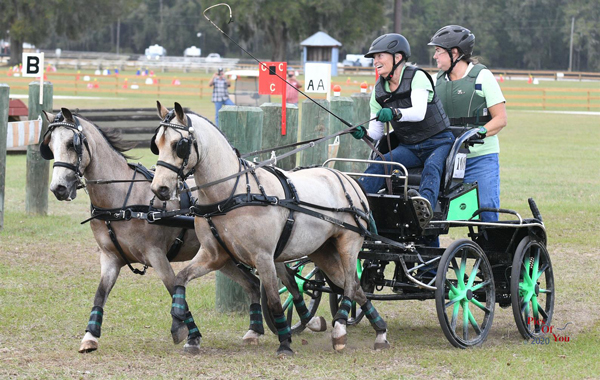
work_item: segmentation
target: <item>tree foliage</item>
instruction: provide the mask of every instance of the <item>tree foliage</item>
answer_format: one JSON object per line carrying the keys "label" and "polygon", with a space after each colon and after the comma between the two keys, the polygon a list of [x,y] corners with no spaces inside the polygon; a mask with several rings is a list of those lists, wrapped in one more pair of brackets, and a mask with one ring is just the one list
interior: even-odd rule
{"label": "tree foliage", "polygon": [[[208,11],[209,16],[234,42],[222,34],[203,17],[203,10],[222,1],[220,0],[8,0],[0,2],[0,24],[6,27],[0,30],[0,37],[10,37],[13,46],[11,62],[20,61],[20,46],[22,42],[30,42],[41,48],[72,50],[116,51],[117,44],[121,53],[142,54],[149,45],[160,44],[173,56],[182,55],[184,49],[193,45],[201,47],[203,56],[214,51],[224,56],[249,58],[236,44],[262,59],[300,61],[301,55],[300,42],[318,31],[323,31],[342,43],[341,54],[366,52],[373,39],[380,35],[394,31],[394,6],[397,0],[298,0],[290,1],[268,0],[227,0],[233,11],[233,22],[229,24],[229,13],[226,7],[220,6]],[[427,45],[433,33],[444,25],[457,24],[470,28],[476,36],[475,55],[492,68],[520,68],[566,70],[568,66],[571,35],[571,20],[575,20],[573,38],[573,71],[600,70],[600,32],[598,26],[600,3],[596,0],[487,0],[402,0],[402,33],[411,41],[412,61],[424,66],[432,64],[432,48]]]}

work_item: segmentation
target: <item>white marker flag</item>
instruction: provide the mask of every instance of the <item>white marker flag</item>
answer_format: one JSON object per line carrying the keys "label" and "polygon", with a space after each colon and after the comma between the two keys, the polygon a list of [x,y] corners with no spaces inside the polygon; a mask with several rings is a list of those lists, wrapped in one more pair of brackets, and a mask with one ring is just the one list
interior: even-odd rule
{"label": "white marker flag", "polygon": [[304,91],[308,93],[326,93],[328,100],[330,95],[331,79],[331,64],[327,63],[305,63],[305,87]]}

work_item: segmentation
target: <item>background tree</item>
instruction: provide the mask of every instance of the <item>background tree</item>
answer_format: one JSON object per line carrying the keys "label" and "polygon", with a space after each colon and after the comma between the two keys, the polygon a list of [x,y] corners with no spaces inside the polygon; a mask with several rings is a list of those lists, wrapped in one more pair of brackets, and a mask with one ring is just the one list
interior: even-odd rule
{"label": "background tree", "polygon": [[94,31],[97,27],[107,23],[111,15],[104,10],[112,8],[116,0],[47,0],[43,1],[31,0],[17,0],[0,2],[0,24],[4,26],[11,41],[11,56],[8,64],[13,65],[20,63],[22,58],[22,42],[28,42],[40,46],[52,33],[61,34],[73,39],[88,31]]}
{"label": "background tree", "polygon": [[[217,7],[210,11],[210,17],[240,45],[261,59],[301,61],[301,41],[318,31],[324,31],[342,43],[340,58],[349,53],[365,53],[373,39],[382,34],[393,32],[398,8],[401,3],[401,31],[410,41],[412,53],[411,61],[421,65],[433,65],[432,48],[427,46],[432,34],[444,25],[459,24],[472,30],[476,36],[474,54],[485,64],[493,68],[566,70],[568,66],[571,20],[575,18],[573,41],[573,71],[600,71],[600,32],[598,26],[600,15],[600,0],[590,0],[478,0],[300,0],[288,1],[268,0],[229,0],[235,21],[227,25],[229,15],[226,7]],[[116,52],[118,44],[120,52],[139,55],[151,44],[161,44],[171,56],[181,56],[185,48],[194,45],[201,47],[203,56],[215,51],[226,57],[250,58],[202,17],[203,10],[222,0],[0,0],[0,38],[11,39],[11,65],[21,61],[21,42],[30,42],[43,49],[53,49]]]}

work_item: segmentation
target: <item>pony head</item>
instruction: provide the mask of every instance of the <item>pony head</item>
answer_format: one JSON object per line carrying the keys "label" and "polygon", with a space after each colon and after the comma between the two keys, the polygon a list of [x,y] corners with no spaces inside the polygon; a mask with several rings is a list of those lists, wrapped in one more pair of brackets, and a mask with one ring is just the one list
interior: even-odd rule
{"label": "pony head", "polygon": [[50,187],[56,198],[61,201],[64,200],[70,201],[76,198],[76,191],[81,182],[85,169],[89,163],[91,158],[89,153],[89,149],[80,119],[73,115],[69,109],[61,107],[61,111],[55,115],[43,111],[44,116],[49,125],[47,130],[40,145],[40,152],[42,157],[47,160],[54,159],[52,179]]}
{"label": "pony head", "polygon": [[193,173],[195,165],[199,162],[199,150],[191,120],[178,102],[174,103],[174,109],[170,111],[157,101],[157,113],[162,120],[151,141],[151,151],[158,156],[156,172],[151,188],[158,198],[162,200],[169,200],[177,189],[177,184],[186,180]]}

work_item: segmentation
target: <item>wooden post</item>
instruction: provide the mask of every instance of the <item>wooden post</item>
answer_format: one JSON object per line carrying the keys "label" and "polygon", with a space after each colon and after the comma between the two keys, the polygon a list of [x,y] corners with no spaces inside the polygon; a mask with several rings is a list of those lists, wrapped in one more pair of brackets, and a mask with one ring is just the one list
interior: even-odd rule
{"label": "wooden post", "polygon": [[[263,124],[263,110],[258,107],[234,106],[223,106],[219,111],[219,120],[220,128],[226,136],[230,143],[239,150],[241,154],[252,152],[261,149],[262,132]],[[247,158],[252,162],[252,157]]]}
{"label": "wooden post", "polygon": [[[242,154],[262,149],[261,148],[262,129],[263,119],[263,111],[257,107],[225,106],[219,110],[219,122],[222,130],[232,145],[238,149]],[[216,294],[215,303],[217,312],[228,312],[245,311],[249,310],[249,300],[245,292],[242,287],[218,271],[216,274]]]}
{"label": "wooden post", "polygon": [[[362,140],[357,140],[349,134],[341,137],[345,139],[341,141],[340,152],[340,156],[344,157],[362,159],[368,159],[371,151],[368,145]],[[356,93],[351,96],[354,106],[354,115],[353,124],[356,125],[364,123],[370,119],[370,94],[366,93]],[[345,163],[342,167],[344,171],[357,173],[361,173],[365,171],[367,167],[367,164],[357,163]],[[369,123],[361,125],[366,129],[368,129]],[[346,155],[341,156],[342,152]]]}
{"label": "wooden post", "polygon": [[[331,100],[331,112],[351,124],[354,122],[354,104],[351,98],[347,97],[334,96]],[[353,152],[351,144],[357,145],[351,140],[355,140],[350,134],[340,135],[340,144],[337,157],[342,158],[354,158]],[[330,134],[335,133],[348,128],[348,126],[332,115],[330,115]],[[334,168],[343,171],[347,171],[348,163],[335,162]],[[330,144],[335,141],[332,140],[327,143]]]}
{"label": "wooden post", "polygon": [[[263,110],[264,118],[262,132],[262,149],[264,149],[291,144],[298,142],[298,108],[296,105],[286,104],[286,136],[281,136],[281,116],[282,108],[280,103],[265,103],[259,107]],[[276,166],[285,170],[290,170],[296,167],[296,156],[295,154],[276,162]],[[296,147],[289,148],[276,151],[275,154],[278,156],[296,148]],[[271,152],[261,154],[260,161],[271,159]]]}
{"label": "wooden post", "polygon": [[0,230],[2,230],[4,221],[4,206],[5,188],[6,168],[7,134],[7,126],[9,110],[9,95],[10,87],[6,84],[0,84]]}
{"label": "wooden post", "polygon": [[[305,100],[302,104],[301,133],[301,141],[317,138],[326,137],[329,133],[329,113],[309,100]],[[324,142],[300,152],[300,166],[305,166],[322,165],[327,158],[328,152],[328,143]],[[329,101],[318,99],[317,102],[327,109],[329,109]]]}
{"label": "wooden post", "polygon": [[[39,144],[31,145],[27,147],[26,193],[26,200],[25,205],[27,214],[47,215],[48,207],[49,177],[49,162],[43,159],[39,151]],[[43,104],[39,105],[39,93],[40,89],[39,82],[33,82],[29,84],[29,99],[28,104],[29,112],[28,116],[29,120],[37,119],[41,114],[42,109],[51,113],[53,105],[53,86],[51,82],[45,82],[43,88]],[[45,122],[40,135],[43,136],[48,127]]]}
{"label": "wooden post", "polygon": [[241,286],[227,277],[219,271],[217,271],[215,285],[216,289],[215,306],[217,311],[222,313],[235,312],[245,312],[249,310],[250,301],[246,293]]}

